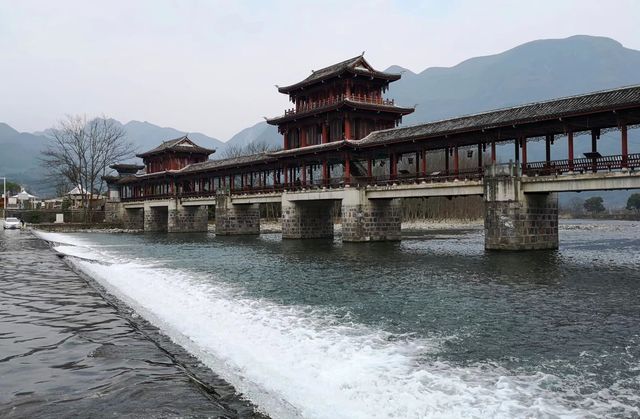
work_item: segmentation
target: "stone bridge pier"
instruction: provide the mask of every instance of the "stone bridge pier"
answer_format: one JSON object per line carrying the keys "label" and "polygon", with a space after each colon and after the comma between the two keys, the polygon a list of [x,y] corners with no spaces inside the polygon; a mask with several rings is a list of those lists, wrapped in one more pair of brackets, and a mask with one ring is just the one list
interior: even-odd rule
{"label": "stone bridge pier", "polygon": [[113,214],[118,214],[121,218],[123,225],[124,229],[137,230],[143,230],[144,226],[144,208],[122,208]]}
{"label": "stone bridge pier", "polygon": [[167,232],[208,232],[208,207],[204,205],[184,206],[176,203],[175,208],[168,209]]}
{"label": "stone bridge pier", "polygon": [[522,189],[521,178],[515,174],[495,175],[485,177],[485,250],[523,250],[558,249],[558,199],[556,193],[524,193]]}
{"label": "stone bridge pier", "polygon": [[291,196],[285,192],[282,196],[282,239],[298,239],[331,238],[334,236],[333,209],[335,200],[301,200],[299,201],[291,200]]}
{"label": "stone bridge pier", "polygon": [[169,206],[172,204],[162,204],[146,202],[144,204],[144,232],[168,232],[168,222]]}
{"label": "stone bridge pier", "polygon": [[364,189],[358,188],[346,188],[342,202],[342,242],[394,241],[401,240],[401,229],[402,213],[399,198],[388,199],[368,199]]}
{"label": "stone bridge pier", "polygon": [[216,199],[215,215],[216,235],[256,235],[260,234],[260,217],[259,204],[234,204],[230,196],[224,195],[218,195]]}

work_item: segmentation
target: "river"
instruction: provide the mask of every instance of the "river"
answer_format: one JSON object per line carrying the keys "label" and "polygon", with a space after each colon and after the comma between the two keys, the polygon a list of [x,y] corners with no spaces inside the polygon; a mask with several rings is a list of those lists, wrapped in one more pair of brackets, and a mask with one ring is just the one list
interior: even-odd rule
{"label": "river", "polygon": [[488,252],[483,249],[483,230],[404,232],[401,243],[348,244],[335,240],[281,240],[280,234],[264,234],[258,237],[217,237],[212,234],[164,234],[38,233],[77,268],[86,273],[248,397],[263,412],[275,418],[578,417],[640,417],[640,222],[562,221],[559,251]]}

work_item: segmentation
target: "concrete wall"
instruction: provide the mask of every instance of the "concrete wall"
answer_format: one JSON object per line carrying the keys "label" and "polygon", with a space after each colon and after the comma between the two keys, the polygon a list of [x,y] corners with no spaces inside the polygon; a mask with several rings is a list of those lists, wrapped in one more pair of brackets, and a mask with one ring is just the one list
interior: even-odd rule
{"label": "concrete wall", "polygon": [[346,242],[389,241],[396,241],[401,239],[401,212],[400,199],[367,199],[364,190],[356,188],[350,188],[345,192],[342,204],[342,240]]}
{"label": "concrete wall", "polygon": [[333,213],[334,201],[330,200],[310,201],[290,201],[287,193],[283,193],[282,198],[282,239],[329,238],[334,236]]}
{"label": "concrete wall", "polygon": [[178,204],[175,209],[168,209],[167,232],[206,232],[208,229],[208,211],[207,206],[192,206],[184,207]]}
{"label": "concrete wall", "polygon": [[122,209],[122,218],[123,228],[127,229],[138,230],[142,230],[144,227],[144,212],[143,208],[127,209]]}
{"label": "concrete wall", "polygon": [[558,249],[558,203],[557,194],[553,193],[527,194],[523,193],[520,177],[512,176],[485,178],[485,248],[489,250],[517,250]]}
{"label": "concrete wall", "polygon": [[260,234],[260,221],[259,204],[233,204],[230,197],[225,195],[216,197],[216,207],[215,211],[216,219],[216,235],[255,235]]}

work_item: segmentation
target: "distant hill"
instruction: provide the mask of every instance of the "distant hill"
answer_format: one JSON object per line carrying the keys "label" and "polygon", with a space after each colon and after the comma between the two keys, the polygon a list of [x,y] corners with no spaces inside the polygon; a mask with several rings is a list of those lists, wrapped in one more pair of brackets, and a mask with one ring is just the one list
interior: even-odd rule
{"label": "distant hill", "polygon": [[206,148],[219,149],[224,147],[225,143],[217,139],[198,132],[187,132],[168,127],[161,127],[147,122],[131,121],[121,125],[127,134],[127,139],[133,143],[136,147],[138,152],[143,152],[156,147],[160,142],[180,137],[186,134],[198,144]]}
{"label": "distant hill", "polygon": [[251,143],[263,143],[275,146],[281,146],[283,141],[282,135],[277,132],[277,128],[268,124],[263,121],[243,130],[236,134],[225,143],[229,145],[244,147]]}
{"label": "distant hill", "polygon": [[389,96],[395,98],[403,105],[418,105],[415,113],[405,118],[404,124],[412,124],[452,117],[531,102],[640,83],[640,51],[625,48],[618,42],[609,38],[586,36],[574,36],[569,38],[532,41],[496,55],[472,58],[450,68],[433,67],[416,74],[397,66],[390,67],[387,71],[404,73],[400,80],[391,84]]}

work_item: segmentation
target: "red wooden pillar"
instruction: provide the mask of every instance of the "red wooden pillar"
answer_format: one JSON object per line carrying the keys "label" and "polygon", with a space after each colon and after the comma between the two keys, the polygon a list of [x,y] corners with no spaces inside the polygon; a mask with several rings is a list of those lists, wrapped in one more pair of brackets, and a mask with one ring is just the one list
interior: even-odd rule
{"label": "red wooden pillar", "polygon": [[516,163],[519,163],[520,159],[519,146],[519,140],[517,137],[515,140],[515,147],[514,158]]}
{"label": "red wooden pillar", "polygon": [[569,170],[572,171],[574,170],[574,139],[573,132],[569,131],[567,135],[568,135],[568,160]]}
{"label": "red wooden pillar", "polygon": [[551,155],[551,149],[552,135],[546,135],[545,140],[545,153],[546,165],[550,167]]}
{"label": "red wooden pillar", "polygon": [[[278,169],[274,169],[273,172],[273,183],[274,189],[275,189],[279,182],[279,173]],[[266,176],[265,178],[265,187],[266,185]]]}
{"label": "red wooden pillar", "polygon": [[284,134],[284,150],[288,150],[289,148],[288,134],[286,131]]}
{"label": "red wooden pillar", "polygon": [[495,141],[492,141],[491,144],[491,160],[492,164],[495,164],[496,162],[496,145]]}
{"label": "red wooden pillar", "polygon": [[350,140],[351,138],[351,126],[350,119],[347,117],[345,117],[344,122],[344,131],[345,139]]}
{"label": "red wooden pillar", "polygon": [[307,145],[307,130],[305,127],[301,127],[300,130],[300,146],[302,147],[306,147]]}
{"label": "red wooden pillar", "polygon": [[526,136],[521,138],[522,156],[522,169],[523,175],[526,171],[527,167],[527,140]]}
{"label": "red wooden pillar", "polygon": [[241,189],[244,190],[245,188],[245,174],[243,174],[245,173],[241,174]]}
{"label": "red wooden pillar", "polygon": [[235,183],[235,177],[231,175],[229,177],[229,186],[230,192],[232,192],[234,191]]}
{"label": "red wooden pillar", "polygon": [[306,164],[303,163],[301,167],[301,175],[302,185],[305,186],[306,186],[307,182],[307,168]]}
{"label": "red wooden pillar", "polygon": [[326,158],[325,158],[322,163],[322,180],[324,185],[326,185],[329,183],[329,179],[328,166]]}
{"label": "red wooden pillar", "polygon": [[325,123],[323,123],[322,126],[322,142],[323,144],[328,143],[328,125]]}
{"label": "red wooden pillar", "polygon": [[427,169],[427,163],[426,159],[427,155],[426,150],[423,150],[421,154],[422,154],[422,168],[421,173],[423,177],[426,177]]}
{"label": "red wooden pillar", "polygon": [[283,166],[284,174],[284,183],[285,187],[287,187],[289,182],[289,176],[287,164]]}
{"label": "red wooden pillar", "polygon": [[350,157],[348,153],[345,153],[344,173],[345,183],[345,184],[349,184],[351,175],[350,168]]}
{"label": "red wooden pillar", "polygon": [[622,159],[622,168],[627,168],[628,166],[628,135],[627,126],[628,125],[624,124],[621,127],[621,137]]}
{"label": "red wooden pillar", "polygon": [[415,154],[415,174],[416,178],[420,177],[420,154],[422,154],[418,151],[416,151]]}
{"label": "red wooden pillar", "polygon": [[394,153],[390,153],[390,159],[389,157],[390,163],[390,178],[392,179],[396,179],[397,177],[397,161],[396,154]]}
{"label": "red wooden pillar", "polygon": [[445,147],[445,175],[448,176],[450,171],[449,168],[450,147]]}
{"label": "red wooden pillar", "polygon": [[455,146],[454,149],[454,174],[457,176],[459,172],[459,157],[458,146]]}
{"label": "red wooden pillar", "polygon": [[372,168],[372,159],[369,158],[367,161],[367,174],[368,178],[372,178],[373,177]]}

